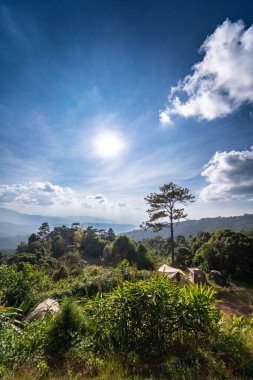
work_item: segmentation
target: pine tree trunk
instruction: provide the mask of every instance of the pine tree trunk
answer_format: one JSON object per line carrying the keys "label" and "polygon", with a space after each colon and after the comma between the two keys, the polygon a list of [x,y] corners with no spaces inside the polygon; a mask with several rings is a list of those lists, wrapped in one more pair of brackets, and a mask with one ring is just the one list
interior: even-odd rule
{"label": "pine tree trunk", "polygon": [[172,266],[174,266],[174,236],[173,221],[172,217],[170,217],[170,224],[171,240],[171,248],[172,262]]}

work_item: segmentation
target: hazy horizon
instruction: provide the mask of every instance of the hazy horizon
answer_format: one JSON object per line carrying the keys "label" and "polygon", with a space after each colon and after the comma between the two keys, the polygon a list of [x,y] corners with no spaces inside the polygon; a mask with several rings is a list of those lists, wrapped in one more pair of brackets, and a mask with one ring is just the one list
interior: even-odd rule
{"label": "hazy horizon", "polygon": [[253,3],[249,1],[162,1],[143,0],[126,2],[108,1],[29,1],[0,1],[0,27],[1,33],[0,70],[1,79],[0,98],[0,206],[26,214],[56,216],[93,216],[138,225],[147,218],[144,197],[151,192],[157,192],[164,183],[173,182],[189,189],[197,200],[187,208],[188,219],[222,216],[235,216],[253,212]]}

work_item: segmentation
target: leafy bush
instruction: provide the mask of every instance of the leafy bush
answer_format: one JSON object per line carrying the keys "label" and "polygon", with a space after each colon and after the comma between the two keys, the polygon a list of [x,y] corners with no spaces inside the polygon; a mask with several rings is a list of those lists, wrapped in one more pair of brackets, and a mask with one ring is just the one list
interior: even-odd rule
{"label": "leafy bush", "polygon": [[224,360],[234,373],[236,375],[241,375],[247,378],[252,378],[253,376],[253,319],[248,321],[244,316],[239,316],[233,315],[232,319],[227,320],[223,325],[223,330],[215,346],[216,350],[223,353],[223,358]]}
{"label": "leafy bush", "polygon": [[39,319],[32,323],[24,322],[22,328],[18,328],[10,323],[6,324],[0,331],[0,376],[1,374],[1,368],[3,373],[4,373],[6,369],[16,369],[28,363],[32,366],[35,362],[37,363],[42,360],[44,353],[44,342],[48,320],[48,319],[41,320]]}
{"label": "leafy bush", "polygon": [[190,343],[195,345],[205,337],[206,341],[215,329],[220,317],[218,310],[209,308],[213,302],[213,293],[205,288],[183,288],[169,282],[164,278],[154,278],[149,281],[142,280],[135,283],[124,282],[122,286],[118,286],[113,292],[86,304],[85,313],[88,317],[93,331],[94,350],[102,355],[111,354],[118,356],[126,363],[131,363],[133,356],[138,363],[162,362],[169,354],[176,353],[189,348]]}
{"label": "leafy bush", "polygon": [[20,325],[20,318],[22,315],[22,310],[16,308],[10,307],[6,307],[0,306],[0,330],[4,328],[4,326],[10,322]]}
{"label": "leafy bush", "polygon": [[43,271],[39,270],[27,263],[22,263],[22,270],[17,270],[17,268],[13,266],[2,265],[0,268],[0,298],[1,302],[9,306],[19,306],[25,299],[30,299],[34,305],[39,299],[39,293],[46,290],[50,288],[51,283],[49,278]]}
{"label": "leafy bush", "polygon": [[252,276],[251,270],[253,263],[253,240],[241,233],[237,233],[227,229],[221,229],[213,233],[211,238],[205,243],[201,247],[198,254],[195,258],[195,263],[202,266],[207,271],[216,270],[221,271],[235,278],[243,280],[251,280]]}
{"label": "leafy bush", "polygon": [[69,274],[68,268],[65,267],[67,266],[62,265],[59,270],[55,272],[53,277],[54,281],[59,281],[59,280],[68,278]]}
{"label": "leafy bush", "polygon": [[116,268],[108,268],[92,266],[87,266],[87,268],[83,271],[83,275],[78,278],[78,282],[76,280],[72,287],[72,295],[76,297],[94,297],[98,292],[107,293],[111,291],[125,280],[131,281],[135,282],[141,279],[148,278],[152,277],[152,272],[146,271],[144,270],[138,271],[136,267],[130,266],[128,260],[122,260]]}

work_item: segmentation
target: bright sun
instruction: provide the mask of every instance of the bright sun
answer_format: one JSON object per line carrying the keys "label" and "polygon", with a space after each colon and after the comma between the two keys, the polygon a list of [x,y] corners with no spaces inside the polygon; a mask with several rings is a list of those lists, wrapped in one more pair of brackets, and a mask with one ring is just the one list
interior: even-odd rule
{"label": "bright sun", "polygon": [[115,132],[104,131],[97,134],[94,139],[93,142],[94,153],[99,157],[103,159],[108,159],[113,158],[118,156],[122,153],[126,146],[122,136]]}

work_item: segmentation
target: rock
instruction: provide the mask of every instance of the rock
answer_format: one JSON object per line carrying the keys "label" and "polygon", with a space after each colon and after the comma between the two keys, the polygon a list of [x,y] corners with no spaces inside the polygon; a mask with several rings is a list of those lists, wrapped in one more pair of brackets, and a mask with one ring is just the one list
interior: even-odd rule
{"label": "rock", "polygon": [[54,300],[49,298],[42,302],[38,304],[38,305],[27,317],[27,318],[29,321],[33,320],[36,316],[40,316],[42,318],[44,317],[46,313],[50,312],[51,314],[55,314],[59,312],[60,308],[59,304],[58,302]]}
{"label": "rock", "polygon": [[212,270],[209,275],[209,279],[216,284],[221,286],[224,287],[229,286],[228,282],[222,273],[218,271],[214,270]]}

